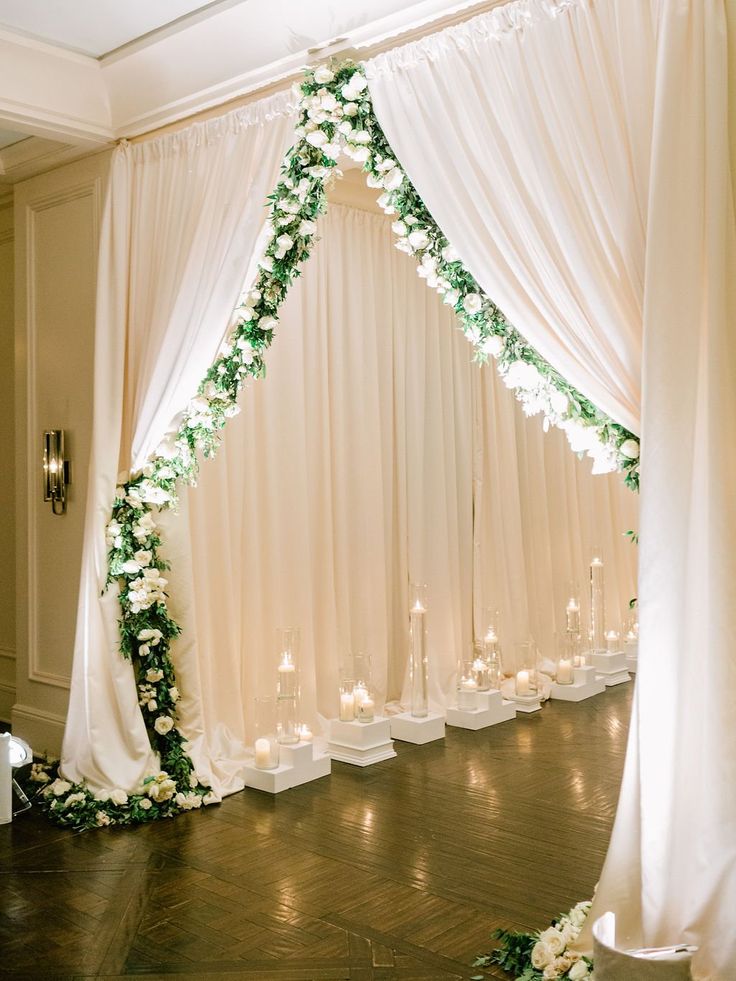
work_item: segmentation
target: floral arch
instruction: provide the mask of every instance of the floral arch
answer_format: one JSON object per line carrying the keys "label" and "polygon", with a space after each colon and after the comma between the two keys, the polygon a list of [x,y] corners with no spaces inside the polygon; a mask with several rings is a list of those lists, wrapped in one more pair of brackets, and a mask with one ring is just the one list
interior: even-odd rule
{"label": "floral arch", "polygon": [[338,158],[342,152],[361,164],[369,186],[383,191],[378,202],[386,214],[394,216],[392,228],[397,237],[396,247],[418,259],[418,274],[455,310],[461,327],[482,363],[493,357],[505,384],[513,390],[528,415],[543,413],[545,430],[551,425],[564,429],[573,451],[592,457],[596,473],[620,470],[627,485],[636,491],[639,481],[639,439],[606,415],[571,385],[527,343],[467,271],[396,160],[375,116],[363,69],[350,61],[308,72],[300,88],[300,117],[295,142],[283,161],[281,180],[269,197],[268,242],[255,281],[242,297],[235,325],[182,416],[178,430],[161,445],[140,472],[129,475],[118,485],[107,530],[108,558],[107,586],[118,584],[120,608],[120,654],[133,662],[141,707],[151,745],[161,760],[161,771],[148,777],[136,795],[117,789],[101,794],[59,778],[44,789],[45,808],[56,823],[78,829],[114,824],[134,824],[174,815],[218,800],[196,777],[185,738],[177,726],[178,691],[170,646],[181,630],[167,610],[167,563],[159,556],[160,541],[154,509],[175,507],[179,483],[195,484],[199,466],[198,453],[211,458],[217,451],[227,419],[240,412],[237,402],[245,378],[264,375],[264,356],[274,336],[280,307],[315,242],[316,220],[327,208],[327,186],[339,175]]}

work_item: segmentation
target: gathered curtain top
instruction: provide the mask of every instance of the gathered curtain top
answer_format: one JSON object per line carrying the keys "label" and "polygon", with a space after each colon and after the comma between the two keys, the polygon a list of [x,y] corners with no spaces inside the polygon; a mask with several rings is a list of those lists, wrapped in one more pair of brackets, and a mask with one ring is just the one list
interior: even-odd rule
{"label": "gathered curtain top", "polygon": [[572,7],[579,6],[589,0],[511,0],[513,1],[471,19],[405,45],[392,49],[363,63],[368,79],[410,68],[424,61],[434,61],[452,49],[464,50],[481,42],[501,40],[516,35],[544,20],[552,20]]}
{"label": "gathered curtain top", "polygon": [[204,145],[213,144],[225,137],[234,136],[254,126],[259,126],[283,115],[297,115],[300,95],[290,88],[249,104],[242,106],[220,116],[194,123],[180,130],[134,144],[122,141],[117,150],[130,154],[133,160],[146,161],[184,154]]}

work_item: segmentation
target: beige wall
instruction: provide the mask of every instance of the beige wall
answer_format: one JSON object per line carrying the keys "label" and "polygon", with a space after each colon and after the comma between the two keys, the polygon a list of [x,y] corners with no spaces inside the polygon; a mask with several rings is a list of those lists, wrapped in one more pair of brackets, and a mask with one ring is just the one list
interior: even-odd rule
{"label": "beige wall", "polygon": [[0,558],[0,662],[0,720],[8,723],[15,694],[15,551],[14,432],[14,241],[12,195],[8,195],[0,203]]}
{"label": "beige wall", "polygon": [[[16,693],[12,713],[13,729],[38,751],[59,752],[68,698],[73,648],[92,419],[93,344],[97,241],[109,152],[87,158],[15,186],[15,344],[17,597],[16,602]],[[42,431],[53,428],[66,430],[67,456],[73,464],[67,514],[55,517],[41,496]]]}

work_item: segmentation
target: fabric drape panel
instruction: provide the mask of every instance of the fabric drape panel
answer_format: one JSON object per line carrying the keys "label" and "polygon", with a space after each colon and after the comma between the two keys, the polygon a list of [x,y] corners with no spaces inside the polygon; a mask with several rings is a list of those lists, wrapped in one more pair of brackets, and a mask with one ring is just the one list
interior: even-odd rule
{"label": "fabric drape panel", "polygon": [[375,59],[367,67],[375,111],[401,163],[434,217],[478,281],[540,353],[603,409],[642,435],[640,664],[625,772],[616,824],[591,919],[610,908],[618,915],[618,946],[661,945],[689,940],[702,948],[692,964],[695,978],[735,978],[736,934],[729,919],[736,904],[736,731],[733,720],[731,639],[736,631],[736,517],[728,499],[736,471],[734,216],[728,152],[726,23],[723,0],[519,0],[464,25]]}
{"label": "fabric drape panel", "polygon": [[[487,576],[504,585],[504,600],[522,637],[542,623],[547,633],[572,571],[583,577],[591,525],[611,526],[611,538],[636,525],[637,501],[616,475],[597,477],[569,452],[562,433],[543,435],[539,419],[526,420],[492,368],[471,363],[472,352],[453,315],[417,276],[414,261],[393,249],[391,228],[383,217],[333,204],[319,225],[322,239],[287,300],[269,357],[267,378],[249,387],[217,458],[203,467],[197,488],[186,493],[181,517],[166,518],[166,540],[170,543],[172,611],[185,627],[174,651],[183,694],[182,717],[199,773],[214,780],[221,794],[238,788],[237,764],[252,733],[254,695],[274,692],[276,626],[297,623],[302,629],[303,718],[312,725],[337,713],[340,660],[353,650],[370,652],[378,699],[408,703],[408,584],[411,577],[427,581],[430,588],[431,701],[438,707],[449,703],[457,659],[472,639],[474,597],[479,608]],[[607,574],[612,595],[633,596],[636,551],[623,540],[613,551]]]}
{"label": "fabric drape panel", "polygon": [[138,696],[131,666],[120,656],[117,621],[120,610],[114,588],[102,594],[107,571],[106,525],[109,520],[118,471],[141,465],[191,398],[221,342],[258,247],[265,220],[264,200],[276,181],[279,166],[293,134],[294,120],[290,96],[279,95],[222,117],[146,143],[121,146],[114,152],[99,253],[95,347],[94,426],[71,695],[62,755],[62,770],[68,778],[87,781],[93,789],[134,789],[146,775],[158,771],[138,705]]}
{"label": "fabric drape panel", "polygon": [[480,285],[532,345],[575,386],[615,419],[638,434],[640,427],[641,320],[652,101],[644,97],[652,88],[654,15],[650,4],[616,0],[521,0],[452,29],[382,55],[366,63],[370,90],[378,120],[415,188]]}

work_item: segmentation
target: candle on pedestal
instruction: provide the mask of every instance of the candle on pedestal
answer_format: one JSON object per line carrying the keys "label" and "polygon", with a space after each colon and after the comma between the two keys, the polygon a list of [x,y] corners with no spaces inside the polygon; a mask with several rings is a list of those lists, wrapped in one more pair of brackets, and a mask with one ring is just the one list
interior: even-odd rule
{"label": "candle on pedestal", "polygon": [[362,700],[357,708],[358,720],[361,722],[369,722],[374,720],[375,705],[374,701],[367,692],[366,695]]}
{"label": "candle on pedestal", "polygon": [[619,649],[619,635],[615,630],[611,630],[606,633],[606,650],[611,653],[616,653]]}
{"label": "candle on pedestal", "polygon": [[575,597],[571,597],[568,602],[566,609],[566,616],[567,632],[571,634],[580,634],[580,605],[578,601]]}
{"label": "candle on pedestal", "polygon": [[269,740],[265,738],[256,739],[254,748],[255,752],[255,764],[257,768],[266,769],[272,767],[271,754],[271,744]]}
{"label": "candle on pedestal", "polygon": [[302,724],[299,729],[299,733],[301,741],[308,742],[313,742],[313,734],[310,728],[307,724]]}
{"label": "candle on pedestal", "polygon": [[557,668],[556,678],[557,684],[571,684],[573,681],[573,663],[571,659],[567,658],[560,658]]}
{"label": "candle on pedestal", "polygon": [[412,583],[411,588],[412,604],[410,608],[410,673],[411,695],[411,715],[416,718],[425,718],[428,714],[429,708],[428,685],[428,670],[426,640],[426,584]]}
{"label": "candle on pedestal", "polygon": [[355,720],[355,705],[356,707],[355,692],[342,692],[340,696],[340,708],[339,717],[340,721],[350,722]]}
{"label": "candle on pedestal", "polygon": [[523,670],[517,671],[516,678],[515,689],[517,695],[531,695],[530,676],[529,670]]}

